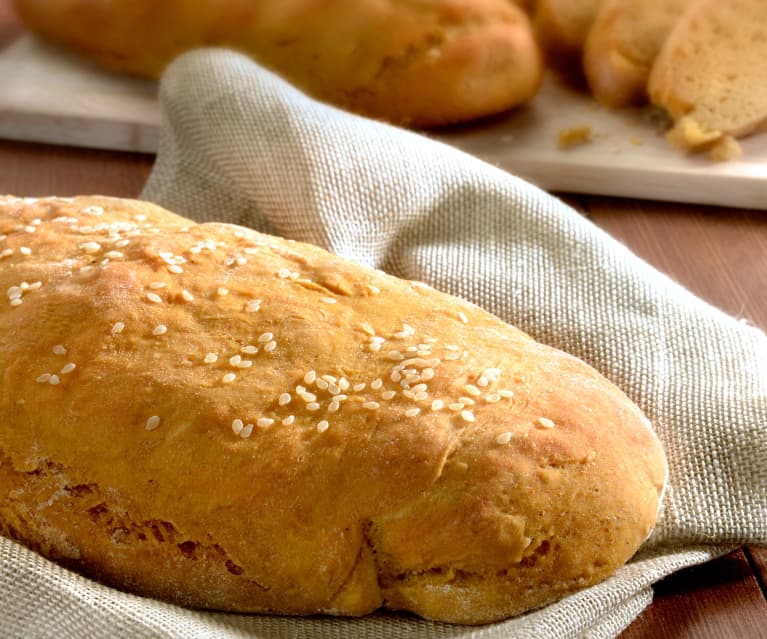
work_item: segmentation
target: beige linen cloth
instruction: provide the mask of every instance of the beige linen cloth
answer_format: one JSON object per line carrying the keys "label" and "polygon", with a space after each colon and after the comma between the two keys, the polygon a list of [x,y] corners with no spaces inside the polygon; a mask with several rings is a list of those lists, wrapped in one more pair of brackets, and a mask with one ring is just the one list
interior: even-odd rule
{"label": "beige linen cloth", "polygon": [[199,220],[228,221],[313,244],[404,278],[417,279],[474,302],[536,337],[585,359],[625,390],[645,410],[664,444],[670,464],[670,477],[657,528],[636,557],[609,580],[547,607],[501,623],[473,628],[430,622],[404,615],[378,614],[365,619],[294,618],[192,611],[114,591],[60,568],[7,540],[0,540],[0,635],[7,638],[265,638],[462,639],[615,637],[651,602],[653,582],[683,567],[706,561],[740,544],[767,544],[767,338],[759,331],[711,307],[659,273],[557,199],[492,166],[419,135],[351,115],[313,101],[242,56],[221,49],[189,53],[174,63],[161,82],[163,125],[159,156],[142,197]]}

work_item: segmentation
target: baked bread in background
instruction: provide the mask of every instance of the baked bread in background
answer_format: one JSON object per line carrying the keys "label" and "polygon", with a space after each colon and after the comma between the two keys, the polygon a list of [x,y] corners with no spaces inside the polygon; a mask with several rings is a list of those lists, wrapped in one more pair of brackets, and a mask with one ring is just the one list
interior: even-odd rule
{"label": "baked bread in background", "polygon": [[657,59],[649,79],[648,88],[652,102],[666,110],[676,121],[669,137],[674,144],[685,150],[710,150],[716,159],[726,159],[740,152],[733,140],[767,128],[767,2],[763,0],[696,0],[680,18]]}
{"label": "baked bread in background", "polygon": [[536,0],[533,12],[533,20],[536,36],[541,44],[548,64],[572,80],[580,80],[582,72],[582,58],[583,48],[589,31],[603,0]]}
{"label": "baked bread in background", "polygon": [[6,295],[0,309],[0,531],[50,558],[116,587],[188,606],[247,612],[362,615],[380,607],[412,611],[427,618],[471,624],[498,620],[547,603],[604,579],[631,557],[653,528],[666,473],[664,453],[644,416],[621,391],[581,360],[542,344],[464,300],[345,261],[322,250],[227,224],[197,224],[147,203],[99,197],[30,200],[0,197],[0,284]]}
{"label": "baked bread in background", "polygon": [[42,36],[63,45],[112,70],[155,78],[178,53],[200,46],[226,46],[250,55],[311,95],[360,114],[417,127],[445,125],[499,113],[529,100],[537,93],[542,77],[543,63],[526,13],[509,0],[445,0],[425,3],[371,0],[311,2],[307,0],[32,0],[15,0],[16,9],[28,28]]}
{"label": "baked bread in background", "polygon": [[611,107],[621,107],[648,102],[647,83],[653,63],[682,14],[695,0],[604,0],[594,22],[589,31],[584,48],[583,64],[589,87],[595,98],[601,103]]}

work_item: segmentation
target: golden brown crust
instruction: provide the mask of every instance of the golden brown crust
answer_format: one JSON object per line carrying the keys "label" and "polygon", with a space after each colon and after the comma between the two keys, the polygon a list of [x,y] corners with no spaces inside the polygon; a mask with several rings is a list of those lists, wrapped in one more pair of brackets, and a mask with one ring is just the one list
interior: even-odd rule
{"label": "golden brown crust", "polygon": [[541,605],[603,579],[632,556],[653,526],[666,469],[663,453],[641,412],[616,388],[583,362],[539,343],[474,306],[431,289],[352,264],[319,249],[223,224],[198,225],[146,203],[97,197],[30,201],[0,197],[0,371],[0,531],[53,558],[118,587],[192,606],[229,610],[362,615],[382,606],[461,623],[486,623]]}
{"label": "golden brown crust", "polygon": [[499,113],[533,98],[540,86],[543,64],[526,13],[508,0],[445,0],[435,3],[360,1],[350,10],[349,3],[338,0],[253,1],[249,0],[117,0],[16,0],[17,9],[27,25],[36,32],[114,70],[155,78],[180,53],[199,46],[225,46],[247,53],[316,97],[363,114],[413,126],[437,126]]}

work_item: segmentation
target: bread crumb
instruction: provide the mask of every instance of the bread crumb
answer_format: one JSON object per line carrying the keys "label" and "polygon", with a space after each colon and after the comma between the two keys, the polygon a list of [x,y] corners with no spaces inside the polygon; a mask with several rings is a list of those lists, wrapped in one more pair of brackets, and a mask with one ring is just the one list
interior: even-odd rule
{"label": "bread crumb", "polygon": [[668,132],[666,137],[673,146],[685,150],[693,150],[713,142],[722,136],[721,131],[707,131],[701,127],[699,123],[691,117],[685,116],[680,119],[672,129]]}
{"label": "bread crumb", "polygon": [[579,126],[566,128],[559,130],[558,143],[559,148],[563,150],[569,149],[581,146],[592,142],[592,127],[589,125],[581,125]]}
{"label": "bread crumb", "polygon": [[714,143],[709,150],[708,155],[711,160],[717,162],[723,162],[733,160],[739,158],[742,154],[742,149],[739,143],[731,136],[725,135]]}

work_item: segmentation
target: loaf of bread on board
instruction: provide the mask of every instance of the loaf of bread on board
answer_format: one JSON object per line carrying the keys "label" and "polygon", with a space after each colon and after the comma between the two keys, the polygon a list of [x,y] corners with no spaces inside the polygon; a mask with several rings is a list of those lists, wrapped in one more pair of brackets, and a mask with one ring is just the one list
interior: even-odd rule
{"label": "loaf of bread on board", "polygon": [[633,555],[653,527],[666,474],[664,453],[645,416],[620,390],[581,360],[540,343],[468,302],[339,258],[320,249],[225,224],[198,224],[147,203],[100,197],[30,200],[0,197],[0,371],[0,532],[77,571],[118,588],[188,606],[245,612],[362,615],[381,608],[412,611],[427,618],[470,624],[499,620],[545,604],[606,578]]}
{"label": "loaf of bread on board", "polygon": [[66,46],[111,69],[156,78],[176,55],[200,46],[224,46],[246,53],[315,97],[365,115],[413,126],[437,126],[499,113],[533,98],[539,87],[544,66],[526,13],[509,0],[442,0],[438,2],[398,2],[394,0],[327,0],[319,3],[302,0],[92,0],[14,0],[18,11],[28,28],[50,40]]}
{"label": "loaf of bread on board", "polygon": [[588,34],[584,50],[584,70],[591,90],[596,99],[607,106],[618,107],[647,102],[647,82],[653,63],[669,35],[685,9],[696,0],[604,0]]}
{"label": "loaf of bread on board", "polygon": [[767,59],[767,3],[763,0],[698,0],[690,6],[677,23],[653,66],[648,85],[649,94],[653,103],[666,109],[676,122],[669,138],[678,146],[686,150],[713,149],[714,155],[725,157],[738,151],[734,140],[767,127],[767,71],[764,64]]}
{"label": "loaf of bread on board", "polygon": [[603,0],[536,0],[533,19],[536,36],[543,48],[548,62],[554,68],[573,78],[582,74],[582,52],[589,31]]}

